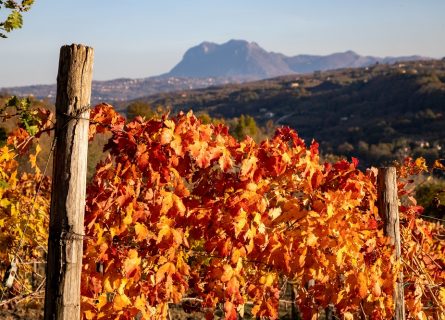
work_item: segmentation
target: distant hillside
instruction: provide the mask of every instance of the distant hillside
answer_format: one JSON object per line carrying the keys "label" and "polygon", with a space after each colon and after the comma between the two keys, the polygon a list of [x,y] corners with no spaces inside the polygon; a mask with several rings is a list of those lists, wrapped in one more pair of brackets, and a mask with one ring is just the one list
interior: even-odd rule
{"label": "distant hillside", "polygon": [[[92,103],[105,102],[113,103],[164,92],[170,92],[180,90],[203,88],[230,83],[238,83],[298,73],[310,73],[317,70],[321,71],[341,68],[369,66],[378,63],[392,63],[396,61],[402,61],[428,59],[418,56],[383,58],[361,56],[351,51],[324,56],[308,55],[300,55],[289,57],[279,53],[268,52],[255,43],[242,40],[231,40],[221,45],[209,42],[204,42],[186,51],[182,60],[168,73],[158,76],[139,79],[117,79],[106,81],[93,81],[92,92]],[[33,96],[38,99],[48,99],[52,102],[55,98],[56,84],[49,85],[36,85],[17,87],[0,88],[0,92],[6,92],[10,94],[22,96]]]}
{"label": "distant hillside", "polygon": [[[237,79],[223,78],[191,78],[169,77],[154,77],[139,79],[118,79],[106,81],[93,81],[92,88],[92,103],[104,102],[112,103],[123,101],[161,92],[167,92],[181,90],[187,90],[237,82]],[[32,96],[38,99],[48,99],[51,101],[55,100],[56,90],[56,84],[50,85],[37,85],[18,87],[12,87],[0,89],[1,92],[22,96]]]}
{"label": "distant hillside", "polygon": [[359,55],[353,51],[349,51],[322,56],[312,55],[299,55],[288,57],[279,53],[269,52],[262,48],[256,43],[243,40],[231,40],[225,43],[219,44],[208,42],[204,42],[187,50],[183,58],[167,75],[178,77],[235,77],[243,79],[262,79],[297,73],[307,73],[344,68],[370,66],[377,63],[389,63],[427,59],[420,56],[388,57],[384,58]]}
{"label": "distant hillside", "polygon": [[356,68],[370,66],[380,63],[381,64],[392,64],[396,62],[414,61],[423,60],[428,60],[428,58],[417,56],[384,57],[384,58],[369,56],[362,56],[352,51],[345,51],[347,52],[336,53],[324,56],[308,55],[299,55],[292,57],[285,58],[285,60],[292,70],[297,73],[310,73],[318,70],[321,71],[332,70],[344,68]]}
{"label": "distant hillside", "polygon": [[408,155],[415,156],[424,156],[431,159],[445,158],[445,61],[418,61],[389,65],[376,65],[364,68],[351,68],[325,72],[318,72],[308,75],[297,75],[247,83],[189,91],[151,96],[140,100],[153,105],[171,105],[175,111],[192,109],[196,112],[206,112],[215,117],[233,118],[245,114],[252,115],[263,126],[269,121],[282,125],[288,125],[296,129],[308,143],[314,138],[319,140],[323,153],[350,156],[358,156],[365,166],[387,163],[395,159],[401,159]]}

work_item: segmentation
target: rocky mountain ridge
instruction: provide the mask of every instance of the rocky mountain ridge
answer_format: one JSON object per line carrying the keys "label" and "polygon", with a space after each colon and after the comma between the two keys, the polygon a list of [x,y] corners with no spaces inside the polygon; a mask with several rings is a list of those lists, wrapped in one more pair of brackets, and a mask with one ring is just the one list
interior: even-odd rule
{"label": "rocky mountain ridge", "polygon": [[[268,52],[256,43],[243,40],[231,40],[222,44],[204,42],[186,51],[183,58],[170,72],[157,76],[139,79],[132,79],[124,78],[105,81],[93,81],[92,92],[92,103],[105,101],[111,103],[129,100],[160,93],[203,88],[231,83],[238,83],[292,74],[306,74],[314,72],[344,68],[372,66],[378,63],[391,64],[397,61],[422,60],[427,58],[419,56],[393,57],[383,58],[359,55],[353,51],[349,51],[322,56],[318,55],[298,55],[290,57],[280,53]],[[0,92],[22,96],[33,96],[39,99],[48,99],[52,102],[55,98],[56,84],[49,85],[37,85],[17,87],[0,88]]]}

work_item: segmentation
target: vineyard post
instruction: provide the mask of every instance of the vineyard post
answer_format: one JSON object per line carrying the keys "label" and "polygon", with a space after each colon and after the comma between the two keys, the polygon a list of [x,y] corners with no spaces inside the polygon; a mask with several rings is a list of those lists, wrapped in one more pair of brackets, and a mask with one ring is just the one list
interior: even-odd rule
{"label": "vineyard post", "polygon": [[[385,167],[383,168],[379,168],[377,181],[378,199],[378,207],[380,215],[384,219],[385,227],[384,231],[386,236],[387,236],[391,239],[391,243],[395,246],[395,260],[400,266],[401,258],[401,242],[399,221],[398,200],[397,190],[396,167]],[[403,274],[401,269],[398,275],[394,294],[395,314],[394,319],[399,320],[405,320],[404,295]]]}
{"label": "vineyard post", "polygon": [[45,298],[44,315],[44,320],[69,320],[80,319],[80,281],[82,260],[86,183],[89,116],[89,108],[91,92],[93,57],[93,49],[82,45],[63,46],[60,51],[59,66],[57,80],[56,115],[56,147],[54,156],[53,179],[51,201]]}
{"label": "vineyard post", "polygon": [[290,317],[292,320],[297,319],[299,319],[299,314],[296,300],[298,295],[298,291],[296,285],[297,284],[293,281],[290,281],[291,293],[291,302],[292,300],[291,308],[291,312]]}

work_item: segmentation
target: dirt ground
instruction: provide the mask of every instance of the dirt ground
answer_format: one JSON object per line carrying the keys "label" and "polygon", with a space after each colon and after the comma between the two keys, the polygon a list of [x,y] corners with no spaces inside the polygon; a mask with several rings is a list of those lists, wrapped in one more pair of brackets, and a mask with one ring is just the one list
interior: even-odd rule
{"label": "dirt ground", "polygon": [[39,309],[18,309],[14,310],[0,310],[0,319],[3,320],[38,320],[43,319],[43,310]]}

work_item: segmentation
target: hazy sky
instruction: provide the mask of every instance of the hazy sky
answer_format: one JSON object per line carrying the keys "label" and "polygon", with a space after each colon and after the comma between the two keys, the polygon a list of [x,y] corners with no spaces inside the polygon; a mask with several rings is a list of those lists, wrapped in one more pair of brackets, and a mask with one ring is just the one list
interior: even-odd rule
{"label": "hazy sky", "polygon": [[[419,54],[424,56],[439,57],[445,56],[445,0],[239,0],[36,0],[34,7],[25,15],[23,29],[12,32],[6,40],[0,40],[0,87],[34,84],[55,83],[59,49],[63,44],[80,43],[95,47],[95,62],[94,79],[102,80],[124,77],[140,78],[167,72],[177,63],[188,48],[206,40],[221,43],[233,39],[243,39],[256,42],[267,50],[293,55],[305,53],[310,54],[326,54],[352,49],[360,54],[382,56]],[[4,12],[0,12],[0,18],[4,16]]]}

